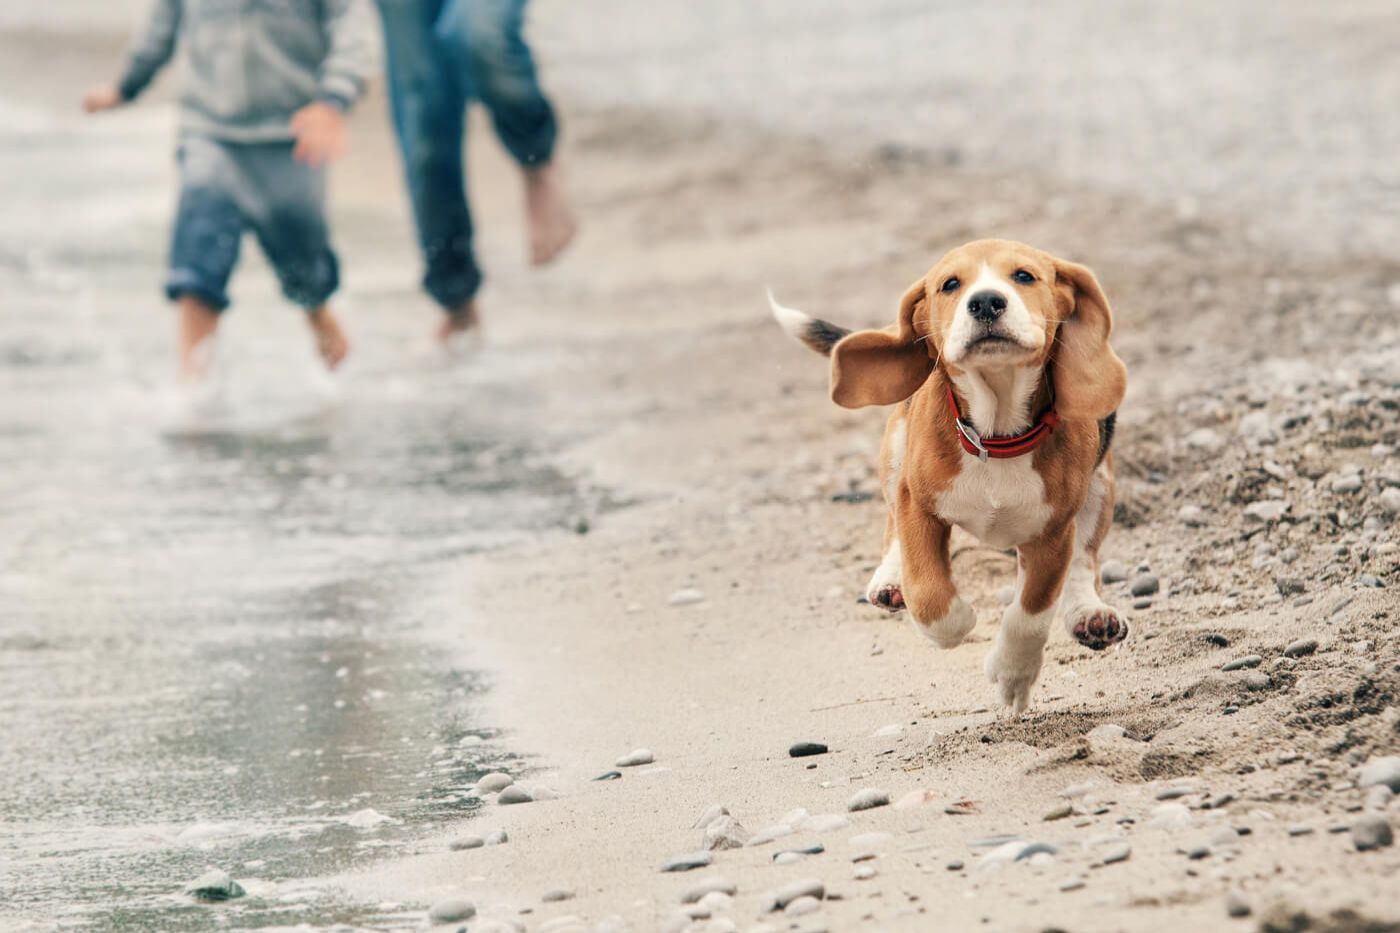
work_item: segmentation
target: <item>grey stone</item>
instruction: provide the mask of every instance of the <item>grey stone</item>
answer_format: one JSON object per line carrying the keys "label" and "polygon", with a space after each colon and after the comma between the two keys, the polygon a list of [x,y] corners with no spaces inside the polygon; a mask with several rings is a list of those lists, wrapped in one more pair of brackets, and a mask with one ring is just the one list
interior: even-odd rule
{"label": "grey stone", "polygon": [[245,895],[245,889],[225,871],[218,869],[211,869],[186,885],[184,892],[202,901],[216,902],[234,899]]}
{"label": "grey stone", "polygon": [[704,592],[696,588],[684,588],[674,591],[668,598],[668,604],[672,606],[682,606],[695,604],[703,601],[705,598]]}
{"label": "grey stone", "polygon": [[[821,843],[817,843],[808,846],[776,852],[771,859],[782,864],[789,864],[804,857],[823,853],[825,849]],[[790,856],[792,858],[784,858]]]}
{"label": "grey stone", "polygon": [[1055,806],[1042,817],[1042,821],[1053,821],[1063,819],[1069,817],[1074,812],[1071,803],[1065,802]]}
{"label": "grey stone", "polygon": [[1100,569],[1100,579],[1105,584],[1111,584],[1121,582],[1127,579],[1128,569],[1121,561],[1110,560],[1102,563]]}
{"label": "grey stone", "polygon": [[478,780],[475,786],[477,793],[481,794],[498,792],[510,786],[513,782],[511,776],[502,772],[493,772],[485,775]]}
{"label": "grey stone", "polygon": [[619,768],[640,766],[653,763],[655,759],[653,754],[649,749],[643,748],[639,748],[621,757],[615,762],[615,766]]}
{"label": "grey stone", "polygon": [[710,851],[741,848],[748,842],[752,835],[737,819],[726,813],[715,818],[704,828],[704,847]]}
{"label": "grey stone", "polygon": [[1062,892],[1069,892],[1082,889],[1087,885],[1087,879],[1081,875],[1075,875],[1060,884],[1058,889]]}
{"label": "grey stone", "polygon": [[692,829],[703,829],[722,816],[730,815],[727,808],[719,804],[711,804],[692,825]]}
{"label": "grey stone", "polygon": [[460,838],[449,843],[449,849],[453,851],[459,851],[479,848],[485,846],[485,841],[483,837],[473,835]]}
{"label": "grey stone", "polygon": [[849,811],[856,812],[888,805],[891,801],[888,792],[875,788],[865,788],[854,795],[848,800],[847,807]]}
{"label": "grey stone", "polygon": [[878,872],[873,865],[862,864],[855,867],[853,873],[854,880],[868,880],[874,878]]}
{"label": "grey stone", "polygon": [[1287,596],[1300,594],[1305,592],[1306,587],[1302,580],[1294,578],[1278,578],[1276,581],[1276,588],[1280,595]]}
{"label": "grey stone", "polygon": [[436,902],[428,911],[428,919],[434,923],[449,923],[467,920],[475,916],[476,908],[473,902],[464,898],[449,898]]}
{"label": "grey stone", "polygon": [[1163,801],[1178,799],[1182,797],[1191,795],[1199,792],[1195,786],[1189,785],[1175,785],[1159,789],[1154,796],[1156,800]]}
{"label": "grey stone", "polygon": [[1315,831],[1313,827],[1303,824],[1296,824],[1288,827],[1287,832],[1290,837],[1298,837],[1313,834]]}
{"label": "grey stone", "polygon": [[487,833],[484,839],[486,845],[492,846],[506,843],[509,838],[505,830],[498,829]]}
{"label": "grey stone", "polygon": [[1188,446],[1208,454],[1218,452],[1223,446],[1223,441],[1218,433],[1214,429],[1207,427],[1202,427],[1189,432],[1184,438]]}
{"label": "grey stone", "polygon": [[1400,516],[1400,487],[1391,486],[1383,490],[1378,497],[1379,504],[1384,513],[1389,516]]}
{"label": "grey stone", "polygon": [[1204,510],[1199,506],[1192,504],[1188,504],[1182,506],[1178,511],[1178,519],[1184,525],[1188,527],[1200,527],[1205,524],[1206,519]]}
{"label": "grey stone", "polygon": [[964,867],[964,861],[959,859],[954,859],[946,864],[946,869],[950,871],[961,871]]}
{"label": "grey stone", "polygon": [[805,757],[825,754],[829,751],[828,747],[824,744],[813,742],[799,742],[789,747],[789,753],[790,757]]}
{"label": "grey stone", "polygon": [[1261,691],[1269,688],[1272,684],[1271,678],[1267,674],[1257,671],[1251,671],[1245,674],[1243,681],[1247,689],[1251,691]]}
{"label": "grey stone", "polygon": [[1153,603],[1153,599],[1150,597],[1138,597],[1133,599],[1131,606],[1135,610],[1144,610],[1150,608]]}
{"label": "grey stone", "polygon": [[712,893],[718,892],[730,896],[736,895],[737,886],[726,879],[717,876],[705,879],[696,883],[685,890],[681,896],[682,903],[695,903]]}
{"label": "grey stone", "polygon": [[1351,828],[1352,841],[1357,851],[1368,851],[1391,846],[1393,842],[1393,831],[1388,821],[1381,815],[1367,815],[1356,821]]}
{"label": "grey stone", "polygon": [[1221,666],[1221,671],[1233,671],[1257,667],[1262,663],[1263,659],[1261,655],[1248,655],[1230,661]]}
{"label": "grey stone", "polygon": [[1126,843],[1120,843],[1112,846],[1105,850],[1101,857],[1101,862],[1106,865],[1127,861],[1131,854],[1131,846]]}
{"label": "grey stone", "polygon": [[573,899],[576,896],[574,891],[567,889],[552,889],[544,893],[541,897],[542,902],[549,903],[561,902]]}
{"label": "grey stone", "polygon": [[1152,574],[1141,574],[1133,579],[1130,585],[1130,594],[1135,597],[1151,596],[1160,590],[1160,582],[1157,576]]}
{"label": "grey stone", "polygon": [[1267,500],[1251,503],[1244,508],[1243,513],[1246,518],[1259,523],[1269,523],[1279,521],[1291,508],[1291,504],[1281,500]]}
{"label": "grey stone", "polygon": [[1234,918],[1243,918],[1249,916],[1252,912],[1251,906],[1241,893],[1232,891],[1227,894],[1225,904],[1227,916]]}
{"label": "grey stone", "polygon": [[1294,641],[1287,645],[1284,650],[1284,655],[1288,657],[1302,657],[1315,653],[1319,646],[1319,642],[1315,639],[1309,638],[1302,638]]}
{"label": "grey stone", "polygon": [[1225,807],[1235,799],[1234,794],[1225,792],[1214,796],[1201,804],[1201,809],[1219,809]]}
{"label": "grey stone", "polygon": [[617,770],[610,770],[592,779],[594,781],[608,781],[621,779],[623,776],[622,772]]}
{"label": "grey stone", "polygon": [[792,882],[774,890],[765,896],[765,902],[769,911],[784,910],[789,904],[803,897],[811,897],[819,900],[825,897],[825,886],[821,880],[814,878],[804,878]]}
{"label": "grey stone", "polygon": [[659,871],[663,872],[683,872],[709,866],[713,860],[713,856],[708,852],[694,852],[673,857],[665,862]]}
{"label": "grey stone", "polygon": [[818,898],[808,895],[804,895],[791,901],[784,909],[785,916],[797,917],[816,912],[822,905]]}
{"label": "grey stone", "polygon": [[1202,845],[1197,845],[1186,850],[1187,858],[1193,860],[1198,860],[1206,858],[1211,854],[1211,850],[1208,846]]}
{"label": "grey stone", "polygon": [[1363,486],[1363,480],[1361,475],[1357,473],[1346,473],[1335,476],[1331,482],[1331,489],[1334,493],[1343,494],[1350,494],[1361,490]]}
{"label": "grey stone", "polygon": [[501,805],[511,805],[531,802],[535,798],[525,789],[518,785],[512,784],[501,791],[497,798],[497,803]]}
{"label": "grey stone", "polygon": [[1380,784],[1369,787],[1364,798],[1363,806],[1369,810],[1383,810],[1388,807],[1394,795],[1387,785]]}

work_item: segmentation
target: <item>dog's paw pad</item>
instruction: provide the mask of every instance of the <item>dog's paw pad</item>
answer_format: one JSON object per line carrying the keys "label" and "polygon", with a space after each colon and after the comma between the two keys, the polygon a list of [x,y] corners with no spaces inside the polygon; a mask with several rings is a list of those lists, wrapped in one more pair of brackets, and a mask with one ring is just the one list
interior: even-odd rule
{"label": "dog's paw pad", "polygon": [[1127,621],[1122,620],[1112,608],[1101,607],[1085,613],[1073,621],[1071,632],[1074,638],[1081,644],[1095,651],[1102,650],[1125,639],[1128,633]]}
{"label": "dog's paw pad", "polygon": [[901,588],[897,585],[890,584],[880,587],[866,595],[871,604],[891,612],[896,612],[905,609],[905,603]]}

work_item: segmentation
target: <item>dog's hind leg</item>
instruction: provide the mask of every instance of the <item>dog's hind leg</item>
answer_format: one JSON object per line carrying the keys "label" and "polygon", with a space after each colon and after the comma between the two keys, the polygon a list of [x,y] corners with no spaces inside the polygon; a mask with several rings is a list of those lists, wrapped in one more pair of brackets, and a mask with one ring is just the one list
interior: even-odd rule
{"label": "dog's hind leg", "polygon": [[1114,494],[1114,480],[1111,454],[1094,471],[1085,501],[1075,520],[1075,539],[1072,558],[1061,601],[1061,609],[1066,630],[1079,643],[1094,650],[1101,650],[1126,638],[1128,631],[1127,622],[1118,612],[1103,601],[1100,587],[1098,551],[1111,525]]}

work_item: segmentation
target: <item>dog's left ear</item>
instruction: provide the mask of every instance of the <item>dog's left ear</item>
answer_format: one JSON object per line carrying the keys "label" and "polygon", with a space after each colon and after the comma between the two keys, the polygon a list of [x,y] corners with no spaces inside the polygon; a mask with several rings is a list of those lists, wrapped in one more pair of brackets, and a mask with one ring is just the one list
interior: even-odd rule
{"label": "dog's left ear", "polygon": [[1107,300],[1096,278],[1088,268],[1074,263],[1056,260],[1056,299],[1064,311],[1051,357],[1051,367],[1058,415],[1065,419],[1099,421],[1118,409],[1126,390],[1126,367],[1108,343],[1112,328],[1112,314]]}
{"label": "dog's left ear", "polygon": [[916,317],[928,315],[929,305],[925,284],[922,278],[908,289],[901,300],[898,321],[894,327],[881,330],[861,330],[847,335],[833,347],[831,362],[831,397],[837,404],[847,408],[895,404],[908,398],[920,388],[933,370],[936,360],[931,356],[929,346],[919,338],[915,324]]}

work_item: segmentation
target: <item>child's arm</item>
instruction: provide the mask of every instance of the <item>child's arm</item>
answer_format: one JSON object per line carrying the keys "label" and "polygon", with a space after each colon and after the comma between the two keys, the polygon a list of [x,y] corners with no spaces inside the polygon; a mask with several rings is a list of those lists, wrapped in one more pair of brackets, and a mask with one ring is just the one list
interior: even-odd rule
{"label": "child's arm", "polygon": [[93,88],[84,96],[84,108],[89,112],[111,109],[132,100],[139,95],[174,54],[183,0],[155,0],[144,29],[132,44],[125,70],[118,82]]}
{"label": "child's arm", "polygon": [[293,156],[311,165],[320,166],[343,155],[346,149],[344,115],[361,95],[374,62],[374,34],[367,0],[322,0],[322,22],[329,48],[320,68],[317,100],[298,111],[292,118],[291,127],[296,139]]}

